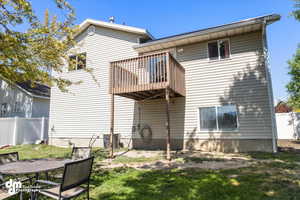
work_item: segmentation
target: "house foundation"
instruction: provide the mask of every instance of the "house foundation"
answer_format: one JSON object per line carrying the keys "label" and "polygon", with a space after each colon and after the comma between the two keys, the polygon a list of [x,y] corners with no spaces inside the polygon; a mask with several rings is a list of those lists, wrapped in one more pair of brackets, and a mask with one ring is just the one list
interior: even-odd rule
{"label": "house foundation", "polygon": [[[196,150],[214,152],[221,152],[230,153],[247,152],[259,151],[266,152],[272,152],[272,139],[212,139],[208,140],[202,139],[171,139],[171,150]],[[119,146],[123,148],[128,148],[142,150],[166,150],[166,142],[165,138],[154,138],[149,142],[145,143],[141,138],[124,138],[120,137]],[[73,144],[76,146],[89,146],[90,138],[49,138],[49,144],[63,147],[67,147]],[[94,147],[104,147],[103,138],[98,138],[94,144]]]}

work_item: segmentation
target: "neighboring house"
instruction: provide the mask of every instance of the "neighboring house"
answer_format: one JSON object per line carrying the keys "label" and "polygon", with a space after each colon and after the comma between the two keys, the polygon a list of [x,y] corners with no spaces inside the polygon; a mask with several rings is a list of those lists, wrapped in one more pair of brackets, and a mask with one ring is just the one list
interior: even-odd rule
{"label": "neighboring house", "polygon": [[275,113],[288,113],[293,111],[293,110],[290,106],[289,107],[287,103],[283,101],[279,101],[275,107]]}
{"label": "neighboring house", "polygon": [[0,118],[7,117],[15,117],[30,118],[49,117],[50,95],[50,88],[47,86],[38,83],[37,82],[33,88],[29,82],[25,82],[13,84],[8,84],[8,82],[0,79]]}
{"label": "neighboring house", "polygon": [[[274,118],[274,111],[271,81],[267,61],[266,26],[280,19],[280,15],[268,15],[219,26],[159,39],[155,39],[144,29],[87,19],[80,26],[80,30],[76,37],[78,44],[70,55],[70,59],[75,65],[66,65],[62,76],[73,81],[84,81],[78,85],[71,85],[69,93],[60,92],[56,86],[52,88],[51,97],[49,135],[52,144],[61,145],[68,145],[70,141],[78,145],[87,145],[93,134],[100,135],[100,141],[96,144],[103,145],[102,140],[104,134],[109,134],[112,129],[118,135],[120,143],[124,146],[146,149],[163,149],[166,145],[166,137],[168,133],[166,111],[166,102],[170,102],[169,106],[171,145],[172,149],[196,149],[214,151],[236,152],[241,151],[276,151],[276,124]],[[114,116],[114,125],[111,129],[111,116]],[[92,68],[93,72],[87,72],[83,68]]]}

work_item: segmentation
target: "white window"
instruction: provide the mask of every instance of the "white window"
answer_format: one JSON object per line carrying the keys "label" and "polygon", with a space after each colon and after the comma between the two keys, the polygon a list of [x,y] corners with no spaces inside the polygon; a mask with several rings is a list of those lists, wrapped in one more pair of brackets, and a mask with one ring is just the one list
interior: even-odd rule
{"label": "white window", "polygon": [[82,69],[86,68],[86,53],[79,53],[81,54],[73,55],[69,56],[69,71],[79,70]]}
{"label": "white window", "polygon": [[13,111],[14,113],[18,113],[21,112],[21,102],[17,101],[14,103]]}
{"label": "white window", "polygon": [[5,117],[8,113],[8,104],[6,103],[2,103],[0,109],[0,117]]}
{"label": "white window", "polygon": [[225,59],[230,57],[230,44],[229,39],[225,39],[223,40],[218,40],[210,42],[208,42],[208,56],[210,60],[218,60]]}
{"label": "white window", "polygon": [[232,131],[237,129],[238,127],[238,123],[237,110],[235,105],[224,105],[226,106],[205,107],[199,108],[199,123],[200,131]]}

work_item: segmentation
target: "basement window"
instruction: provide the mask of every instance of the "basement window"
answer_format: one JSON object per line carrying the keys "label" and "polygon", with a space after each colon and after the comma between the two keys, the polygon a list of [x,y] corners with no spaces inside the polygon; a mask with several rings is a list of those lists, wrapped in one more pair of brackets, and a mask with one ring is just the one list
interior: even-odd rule
{"label": "basement window", "polygon": [[220,40],[209,42],[208,43],[208,52],[209,60],[218,60],[225,59],[230,57],[230,44],[229,39],[223,39],[225,40]]}
{"label": "basement window", "polygon": [[237,129],[238,127],[238,123],[237,110],[235,105],[227,105],[223,106],[205,107],[199,108],[199,121],[200,131],[233,131]]}
{"label": "basement window", "polygon": [[86,53],[79,53],[81,54],[73,55],[69,56],[69,71],[72,71],[84,69],[86,68]]}

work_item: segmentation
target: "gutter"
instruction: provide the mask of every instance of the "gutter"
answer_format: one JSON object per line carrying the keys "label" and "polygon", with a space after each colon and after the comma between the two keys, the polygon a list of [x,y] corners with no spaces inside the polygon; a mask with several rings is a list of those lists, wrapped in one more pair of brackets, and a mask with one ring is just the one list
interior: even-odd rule
{"label": "gutter", "polygon": [[260,24],[266,21],[268,25],[280,19],[280,15],[274,14],[270,14],[272,15],[267,15],[259,17],[252,18],[240,21],[222,25],[214,27],[198,30],[181,34],[171,36],[158,39],[147,42],[142,44],[136,45],[133,46],[134,49],[139,49],[144,47],[148,47],[154,45],[171,42],[179,40],[198,36],[224,31],[249,25],[258,24]]}
{"label": "gutter", "polygon": [[267,20],[266,19],[263,21],[262,28],[262,44],[263,48],[264,64],[266,73],[266,77],[268,85],[268,93],[270,109],[272,124],[272,139],[273,153],[277,153],[278,152],[277,139],[277,129],[275,116],[274,107],[274,100],[272,88],[272,84],[270,70],[268,55],[267,37],[266,32],[266,27],[268,24]]}

